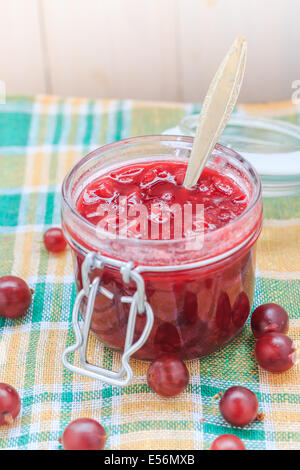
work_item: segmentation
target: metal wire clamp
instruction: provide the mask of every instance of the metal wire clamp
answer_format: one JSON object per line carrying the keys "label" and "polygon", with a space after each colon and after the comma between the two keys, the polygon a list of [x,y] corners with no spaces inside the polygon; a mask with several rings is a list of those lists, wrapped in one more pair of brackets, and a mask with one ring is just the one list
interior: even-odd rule
{"label": "metal wire clamp", "polygon": [[[103,256],[98,253],[90,252],[87,255],[82,265],[82,280],[83,288],[77,295],[74,305],[72,316],[72,323],[75,335],[75,343],[70,346],[63,352],[62,359],[64,366],[72,372],[84,375],[94,379],[101,380],[112,385],[123,386],[127,385],[133,379],[133,372],[129,364],[130,358],[136,351],[142,347],[147,340],[152,328],[154,319],[152,308],[146,299],[144,281],[142,277],[131,262],[127,263]],[[94,365],[87,362],[86,353],[91,321],[95,303],[96,295],[100,293],[112,300],[114,296],[111,292],[102,286],[100,278],[96,277],[90,284],[89,274],[95,269],[101,269],[108,266],[120,269],[123,280],[123,282],[128,283],[133,280],[136,284],[137,289],[133,296],[125,296],[121,298],[121,302],[131,304],[129,313],[124,350],[121,360],[122,366],[119,372],[111,371]],[[143,332],[137,341],[133,343],[134,332],[137,313],[146,315],[146,323]],[[82,302],[84,298],[88,299],[82,329],[79,323],[79,313]],[[80,357],[80,366],[73,365],[68,359],[69,354],[73,353],[79,349]]]}

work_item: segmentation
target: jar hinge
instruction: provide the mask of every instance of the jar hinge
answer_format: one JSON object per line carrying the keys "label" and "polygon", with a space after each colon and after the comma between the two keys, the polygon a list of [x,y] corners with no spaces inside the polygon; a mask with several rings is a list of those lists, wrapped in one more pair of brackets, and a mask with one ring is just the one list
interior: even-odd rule
{"label": "jar hinge", "polygon": [[[68,347],[64,352],[62,356],[62,360],[65,367],[71,371],[95,379],[101,380],[112,385],[123,386],[128,384],[133,379],[133,373],[129,363],[131,356],[144,345],[148,338],[152,328],[154,319],[152,308],[146,299],[144,280],[134,267],[133,263],[128,263],[106,257],[94,252],[90,252],[85,258],[81,268],[83,289],[78,293],[75,301],[72,316],[72,323],[75,335],[75,343]],[[122,366],[119,372],[111,371],[94,365],[87,362],[86,356],[89,333],[96,296],[100,293],[112,300],[115,295],[102,286],[100,278],[96,277],[91,283],[89,277],[90,273],[95,269],[103,269],[106,265],[120,269],[123,281],[127,283],[133,280],[136,284],[137,289],[133,296],[122,296],[121,302],[131,304],[128,319],[124,349],[121,360]],[[133,343],[135,327],[137,313],[142,314],[146,314],[146,323],[142,333],[137,341]],[[87,301],[86,308],[82,329],[79,323],[79,315],[81,304],[86,296]],[[79,349],[80,366],[76,366],[69,361],[68,356]]]}

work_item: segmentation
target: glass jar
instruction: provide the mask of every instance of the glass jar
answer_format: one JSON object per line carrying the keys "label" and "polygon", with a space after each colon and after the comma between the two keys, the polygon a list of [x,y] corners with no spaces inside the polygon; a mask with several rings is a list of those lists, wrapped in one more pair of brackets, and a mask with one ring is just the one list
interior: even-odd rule
{"label": "glass jar", "polygon": [[[65,178],[62,191],[62,225],[73,255],[77,291],[82,293],[80,300],[81,310],[84,316],[87,308],[89,288],[97,278],[98,286],[94,291],[90,324],[84,328],[87,335],[90,328],[106,346],[121,351],[144,335],[148,335],[142,347],[134,352],[134,357],[144,360],[153,360],[163,353],[174,353],[183,359],[190,359],[209,354],[229,341],[240,331],[248,317],[253,299],[255,275],[255,243],[261,231],[262,213],[261,182],[256,172],[245,159],[231,149],[217,145],[207,165],[235,181],[248,196],[249,204],[244,212],[225,226],[205,234],[202,248],[185,238],[173,240],[115,239],[107,232],[100,237],[96,227],[81,216],[76,207],[78,197],[87,185],[102,174],[131,162],[155,160],[188,161],[193,141],[191,137],[171,136],[147,136],[128,139],[104,146],[87,155],[74,166]],[[144,290],[139,298],[139,308],[134,317],[132,336],[125,344],[128,333],[128,320],[132,299],[136,297],[137,286]],[[144,299],[153,313],[153,321],[145,333],[147,318],[143,304]],[[84,261],[91,252],[94,257],[86,274]],[[80,337],[77,344],[88,340]],[[129,275],[136,272],[136,277]]]}
{"label": "glass jar", "polygon": [[[271,119],[253,116],[238,115],[239,113],[232,115],[219,141],[224,145],[235,149],[251,163],[257,171],[262,181],[263,192],[263,196],[272,198],[280,196],[287,197],[300,197],[300,130],[299,126],[277,119]],[[173,129],[172,134],[175,132],[181,135],[195,136],[197,126],[199,119],[199,114],[193,114],[183,118],[178,127]],[[166,130],[166,134],[171,134],[170,130]]]}

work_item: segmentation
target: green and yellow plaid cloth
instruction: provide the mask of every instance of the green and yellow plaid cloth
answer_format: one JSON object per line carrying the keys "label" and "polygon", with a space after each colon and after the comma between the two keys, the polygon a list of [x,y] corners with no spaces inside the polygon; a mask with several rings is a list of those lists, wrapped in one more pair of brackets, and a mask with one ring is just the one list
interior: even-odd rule
{"label": "green and yellow plaid cloth", "polygon": [[[38,96],[34,98],[12,97],[0,109],[0,275],[12,274],[24,278],[35,292],[32,304],[25,318],[13,321],[0,317],[0,381],[14,385],[21,395],[23,409],[12,427],[0,427],[0,447],[7,449],[59,449],[58,439],[68,422],[79,417],[93,417],[105,426],[109,434],[107,449],[208,449],[215,437],[223,433],[234,433],[243,439],[248,449],[300,449],[300,365],[281,375],[273,375],[259,369],[253,356],[254,342],[248,322],[242,333],[223,349],[201,360],[188,362],[191,378],[187,391],[173,399],[163,399],[152,392],[146,383],[147,363],[132,361],[135,377],[130,387],[118,388],[71,373],[64,368],[61,361],[62,352],[74,339],[71,323],[71,312],[75,297],[73,270],[70,251],[57,256],[47,253],[42,244],[42,233],[51,226],[60,224],[60,193],[62,181],[67,171],[85,154],[100,145],[130,136],[161,133],[164,129],[177,125],[184,115],[199,111],[199,105],[85,99]],[[270,301],[279,302],[290,314],[290,335],[300,347],[300,198],[278,198],[264,200],[265,215],[264,228],[258,244],[256,288],[254,306]],[[214,395],[236,384],[247,386],[257,394],[265,420],[255,422],[243,429],[231,428],[220,415]],[[300,125],[300,116],[295,105],[288,103],[240,106],[238,112],[278,118]],[[105,347],[93,337],[89,344],[88,360],[114,370],[120,366],[120,356]]]}

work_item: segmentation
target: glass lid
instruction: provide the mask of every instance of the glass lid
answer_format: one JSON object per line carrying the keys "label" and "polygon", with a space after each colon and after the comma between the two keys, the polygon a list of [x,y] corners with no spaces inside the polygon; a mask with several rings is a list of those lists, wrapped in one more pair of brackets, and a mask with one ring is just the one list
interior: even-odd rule
{"label": "glass lid", "polygon": [[[220,139],[220,143],[235,150],[248,160],[256,169],[261,177],[264,196],[300,195],[300,127],[280,120],[245,116],[244,115],[234,114],[231,118]],[[164,132],[164,134],[170,133],[174,134],[183,135],[194,136],[198,120],[198,114],[192,114],[184,118],[176,128],[170,129]]]}

